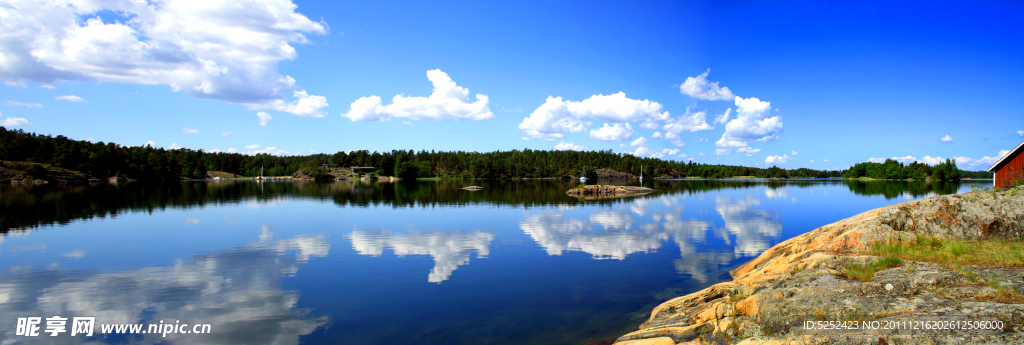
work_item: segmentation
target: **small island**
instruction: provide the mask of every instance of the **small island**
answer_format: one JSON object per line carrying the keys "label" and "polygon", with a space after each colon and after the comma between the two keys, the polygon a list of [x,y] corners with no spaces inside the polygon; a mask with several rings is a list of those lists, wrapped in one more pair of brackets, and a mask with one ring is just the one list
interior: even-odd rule
{"label": "small island", "polygon": [[651,188],[632,186],[595,185],[588,185],[571,189],[566,192],[567,195],[589,199],[595,199],[617,197],[624,197],[648,194],[655,191],[655,190]]}

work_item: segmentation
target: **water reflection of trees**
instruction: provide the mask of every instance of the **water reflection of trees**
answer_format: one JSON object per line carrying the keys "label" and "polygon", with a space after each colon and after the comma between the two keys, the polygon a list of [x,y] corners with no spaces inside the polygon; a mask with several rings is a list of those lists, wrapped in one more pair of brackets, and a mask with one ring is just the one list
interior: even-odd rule
{"label": "water reflection of trees", "polygon": [[165,339],[161,334],[137,334],[129,338],[97,334],[95,338],[63,336],[15,337],[13,327],[0,330],[0,338],[19,339],[19,344],[86,343],[140,343],[147,344],[170,343],[207,344],[298,344],[301,337],[328,323],[328,317],[308,317],[308,310],[294,308],[300,295],[281,288],[282,278],[297,272],[309,258],[326,256],[330,248],[325,237],[305,235],[274,241],[272,231],[265,226],[260,241],[241,248],[234,248],[212,254],[193,256],[170,267],[152,267],[130,271],[100,273],[66,269],[54,266],[42,270],[14,269],[0,274],[0,324],[15,325],[18,317],[58,315],[64,317],[95,316],[97,325],[103,323],[157,323],[161,320],[194,324],[211,323],[211,334],[168,334]]}
{"label": "water reflection of trees", "polygon": [[[613,205],[620,201],[615,199],[581,201],[565,195],[565,190],[577,186],[578,182],[562,180],[453,180],[388,183],[365,181],[343,181],[330,183],[300,182],[258,183],[247,181],[191,182],[152,184],[132,183],[115,185],[71,186],[48,185],[32,186],[0,186],[0,234],[14,229],[49,224],[65,224],[73,220],[115,216],[124,212],[149,212],[172,208],[186,208],[235,203],[245,200],[270,200],[283,197],[329,200],[340,206],[364,207],[370,206],[417,207],[451,206],[456,207],[486,204],[512,205],[529,208],[557,204],[588,204]],[[955,193],[960,184],[951,182],[863,181],[855,180],[661,180],[644,183],[664,194],[699,194],[714,190],[765,187],[775,190],[782,188],[805,188],[824,185],[845,185],[856,195],[882,195],[887,198],[924,196]],[[468,185],[479,185],[485,188],[480,191],[471,192],[460,189]],[[597,181],[599,183],[638,184],[630,181]]]}

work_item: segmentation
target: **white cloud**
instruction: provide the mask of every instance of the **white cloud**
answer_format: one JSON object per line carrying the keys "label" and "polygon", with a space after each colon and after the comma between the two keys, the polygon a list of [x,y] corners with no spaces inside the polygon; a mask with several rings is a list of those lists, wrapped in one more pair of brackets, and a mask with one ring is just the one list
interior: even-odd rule
{"label": "white cloud", "polygon": [[638,147],[632,154],[636,156],[644,156],[644,157],[653,155],[654,153],[655,152],[646,147]]}
{"label": "white cloud", "polygon": [[588,149],[587,148],[581,145],[575,145],[571,142],[560,142],[553,148],[556,150],[568,150],[581,151],[585,151]]}
{"label": "white cloud", "polygon": [[16,107],[37,108],[42,108],[43,106],[42,104],[36,103],[25,103],[8,100],[6,103],[7,106]]}
{"label": "white cloud", "polygon": [[630,146],[635,146],[633,147],[640,146],[646,146],[647,144],[647,140],[643,137],[641,137],[631,143]]}
{"label": "white cloud", "polygon": [[520,112],[523,110],[520,108],[507,109],[503,107],[501,111],[504,112]]}
{"label": "white cloud", "polygon": [[679,133],[685,130],[686,131],[694,132],[702,130],[709,130],[715,128],[708,125],[705,119],[707,113],[703,111],[692,113],[688,107],[686,113],[678,118],[670,120],[671,121],[662,127],[668,132],[673,133]]}
{"label": "white cloud", "polygon": [[257,144],[253,144],[251,145],[245,145],[245,149],[250,150],[259,149],[261,146]]}
{"label": "white cloud", "polygon": [[178,149],[181,147],[177,145],[179,144],[173,143],[172,143],[170,147],[168,149],[172,150],[177,149]]}
{"label": "white cloud", "polygon": [[233,147],[229,147],[227,151],[225,152],[232,153],[237,153],[238,151],[238,149]]}
{"label": "white cloud", "polygon": [[870,157],[868,160],[868,162],[877,163],[884,163],[886,160],[886,158],[878,158]]}
{"label": "white cloud", "polygon": [[763,102],[756,98],[743,99],[737,96],[734,101],[737,106],[736,118],[728,122],[724,133],[720,140],[716,141],[716,145],[720,147],[744,147],[749,146],[749,141],[763,142],[778,139],[777,135],[782,129],[783,125],[779,116],[768,117],[770,109],[770,102]]}
{"label": "white cloud", "polygon": [[786,155],[780,156],[771,155],[767,157],[765,161],[766,165],[771,164],[786,164],[790,158]]}
{"label": "white cloud", "polygon": [[259,112],[256,114],[259,118],[259,125],[261,126],[265,126],[269,125],[273,118],[270,114],[263,112]]}
{"label": "white cloud", "polygon": [[716,149],[715,154],[718,155],[730,155],[732,154],[732,150],[730,149],[726,149],[722,148],[724,149]]}
{"label": "white cloud", "polygon": [[624,144],[620,144],[619,147],[620,148],[624,148],[628,147],[628,145],[623,143]]}
{"label": "white cloud", "polygon": [[55,97],[55,99],[60,100],[62,100],[74,102],[82,102],[86,101],[82,98],[74,95],[61,95],[63,96],[59,96]]}
{"label": "white cloud", "polygon": [[812,165],[814,162],[813,158],[812,160],[809,161]]}
{"label": "white cloud", "polygon": [[48,89],[54,89],[55,87],[51,85],[45,84],[43,85],[40,86],[40,87]]}
{"label": "white cloud", "polygon": [[470,101],[468,89],[457,85],[447,74],[439,69],[426,71],[428,80],[433,84],[433,93],[428,97],[407,97],[400,94],[392,97],[392,104],[383,105],[381,98],[375,95],[359,98],[351,104],[349,112],[341,115],[353,121],[369,121],[373,122],[390,121],[393,116],[415,120],[443,121],[452,120],[488,120],[496,118],[488,106],[489,99],[487,95],[477,94],[475,103]]}
{"label": "white cloud", "polygon": [[625,123],[624,125],[617,123],[611,126],[606,123],[600,128],[590,131],[590,137],[597,140],[606,141],[625,141],[631,138],[633,134],[633,130],[629,123]]}
{"label": "white cloud", "polygon": [[688,77],[684,83],[680,87],[680,92],[685,95],[698,99],[711,100],[729,100],[736,96],[726,87],[719,87],[717,82],[709,82],[706,78],[711,70],[709,69],[696,77]]}
{"label": "white cloud", "polygon": [[[675,155],[679,154],[680,150],[678,149],[663,149],[662,153],[666,155]],[[684,157],[685,157],[685,155],[681,155]]]}
{"label": "white cloud", "polygon": [[402,124],[409,125],[414,125],[414,123],[410,121],[403,121]]}
{"label": "white cloud", "polygon": [[185,128],[181,130],[183,131],[182,132],[186,134],[195,134],[200,132],[200,131],[196,129],[191,129]]}
{"label": "white cloud", "polygon": [[829,162],[829,160],[827,159],[822,160],[825,162]]}
{"label": "white cloud", "polygon": [[724,124],[728,122],[730,116],[732,111],[732,108],[728,108],[725,113],[724,113],[720,115],[716,115],[714,123],[720,123]]}
{"label": "white cloud", "polygon": [[[8,117],[6,118],[0,118],[0,126],[8,127],[29,126],[33,126],[24,118]],[[0,113],[0,117],[2,117],[2,113]]]}
{"label": "white cloud", "polygon": [[220,135],[223,137],[233,136],[237,136],[238,135],[233,132],[229,131],[228,132],[224,132]]}
{"label": "white cloud", "polygon": [[[39,2],[8,2],[5,9],[8,14],[0,24],[0,50],[6,55],[0,61],[0,80],[9,83],[58,83],[65,80],[77,80],[164,85],[192,96],[245,105],[251,109],[271,109],[309,116],[322,116],[321,109],[327,106],[325,97],[311,96],[295,84],[295,80],[278,72],[279,62],[298,58],[293,43],[308,43],[305,33],[322,34],[327,32],[326,24],[315,22],[295,11],[297,6],[289,0],[255,0],[244,7],[233,1],[204,1],[200,3],[184,3],[180,1],[129,1],[62,0]],[[100,13],[121,18],[103,22]],[[284,97],[291,93],[296,101],[286,102]]]}
{"label": "white cloud", "polygon": [[1009,150],[1001,150],[993,157],[986,156],[979,159],[975,159],[968,157],[955,157],[957,165],[961,167],[965,167],[972,170],[983,170],[989,168],[1005,155],[1009,153]]}
{"label": "white cloud", "polygon": [[798,154],[798,152],[796,151],[792,151],[791,154],[792,155],[794,156]]}
{"label": "white cloud", "polygon": [[[757,153],[763,150],[759,148],[755,149],[751,147],[746,147],[744,148],[738,148],[736,151],[740,153],[744,153],[747,157],[752,156]],[[795,151],[794,154],[795,156]]]}
{"label": "white cloud", "polygon": [[953,138],[951,136],[947,135],[939,140],[942,142],[945,143],[953,142]]}
{"label": "white cloud", "polygon": [[908,155],[909,156],[899,157],[893,157],[892,159],[898,162],[905,163],[903,164],[908,164],[916,161],[917,160],[915,157]]}
{"label": "white cloud", "polygon": [[701,138],[700,137],[699,142],[705,142],[709,140],[706,138]]}
{"label": "white cloud", "polygon": [[663,136],[661,132],[655,132],[652,136],[652,138],[663,138]]}
{"label": "white cloud", "polygon": [[677,146],[684,146],[685,144],[682,140],[680,136],[678,134],[670,132],[666,132],[664,136],[665,139],[669,141],[673,144]]}
{"label": "white cloud", "polygon": [[1024,137],[1024,130],[1019,130],[1016,132],[1018,136]]}
{"label": "white cloud", "polygon": [[944,162],[945,160],[944,158],[940,157],[935,157],[925,156],[922,160],[923,163],[930,165],[936,165]]}
{"label": "white cloud", "polygon": [[595,95],[580,102],[565,101],[560,97],[548,97],[545,103],[539,107],[519,124],[518,128],[531,137],[552,141],[563,138],[565,132],[575,133],[585,131],[592,123],[591,119],[601,120],[612,123],[641,122],[641,127],[651,129],[656,128],[656,122],[663,122],[668,120],[670,116],[668,112],[662,112],[663,106],[659,103],[648,100],[636,100],[627,98],[623,92],[610,95]]}
{"label": "white cloud", "polygon": [[148,141],[143,146],[143,147],[148,146],[156,148],[156,143],[154,141],[150,140]]}

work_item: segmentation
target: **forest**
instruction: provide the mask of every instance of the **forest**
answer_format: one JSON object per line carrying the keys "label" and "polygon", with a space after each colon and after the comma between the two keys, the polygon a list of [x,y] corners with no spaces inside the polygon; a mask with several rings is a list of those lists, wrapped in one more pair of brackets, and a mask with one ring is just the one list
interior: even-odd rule
{"label": "forest", "polygon": [[923,180],[927,178],[938,180],[956,181],[962,178],[992,178],[992,174],[988,172],[968,172],[962,171],[957,168],[955,160],[949,159],[933,166],[915,161],[906,165],[893,159],[887,159],[884,163],[866,162],[856,164],[842,175],[846,178],[858,178],[865,177],[877,179],[906,179]]}
{"label": "forest", "polygon": [[208,152],[184,148],[171,150],[146,146],[128,146],[111,143],[82,141],[60,136],[43,135],[0,127],[0,160],[32,162],[78,171],[101,178],[116,176],[145,181],[163,181],[207,178],[207,171],[219,171],[245,176],[259,176],[262,168],[264,176],[289,176],[301,170],[317,176],[322,164],[335,164],[341,167],[359,166],[375,167],[380,176],[466,178],[552,178],[580,176],[585,166],[588,171],[605,168],[639,175],[643,166],[643,176],[681,178],[686,177],[719,178],[746,176],[765,178],[818,178],[896,176],[904,178],[940,173],[944,180],[963,174],[955,166],[955,162],[947,162],[934,167],[918,163],[904,166],[900,163],[860,163],[849,170],[782,169],[776,166],[764,168],[672,161],[603,151],[519,150],[486,152],[393,150],[389,152],[373,152],[362,150],[324,154],[281,156],[266,154],[249,155],[240,153]]}

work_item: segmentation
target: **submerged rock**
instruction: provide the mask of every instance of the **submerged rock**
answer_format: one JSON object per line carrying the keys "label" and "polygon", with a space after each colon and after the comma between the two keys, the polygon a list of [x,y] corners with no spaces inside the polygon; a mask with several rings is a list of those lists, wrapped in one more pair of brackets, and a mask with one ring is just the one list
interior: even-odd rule
{"label": "submerged rock", "polygon": [[570,189],[565,194],[576,197],[583,197],[589,199],[594,199],[614,197],[620,197],[647,194],[656,191],[653,189],[644,187],[628,186],[596,185],[587,185],[587,186]]}
{"label": "submerged rock", "polygon": [[914,241],[917,234],[947,239],[1024,239],[1024,186],[999,191],[940,196],[876,209],[819,228],[776,245],[749,262],[731,271],[733,281],[720,283],[695,293],[670,300],[655,308],[650,317],[639,329],[618,339],[616,344],[674,343],[699,344],[925,344],[966,343],[1021,344],[1024,340],[1024,267],[987,267],[975,266],[951,267],[934,263],[907,261],[896,267],[878,271],[868,282],[847,278],[842,268],[848,264],[869,262],[880,258],[859,254],[880,241]]}

